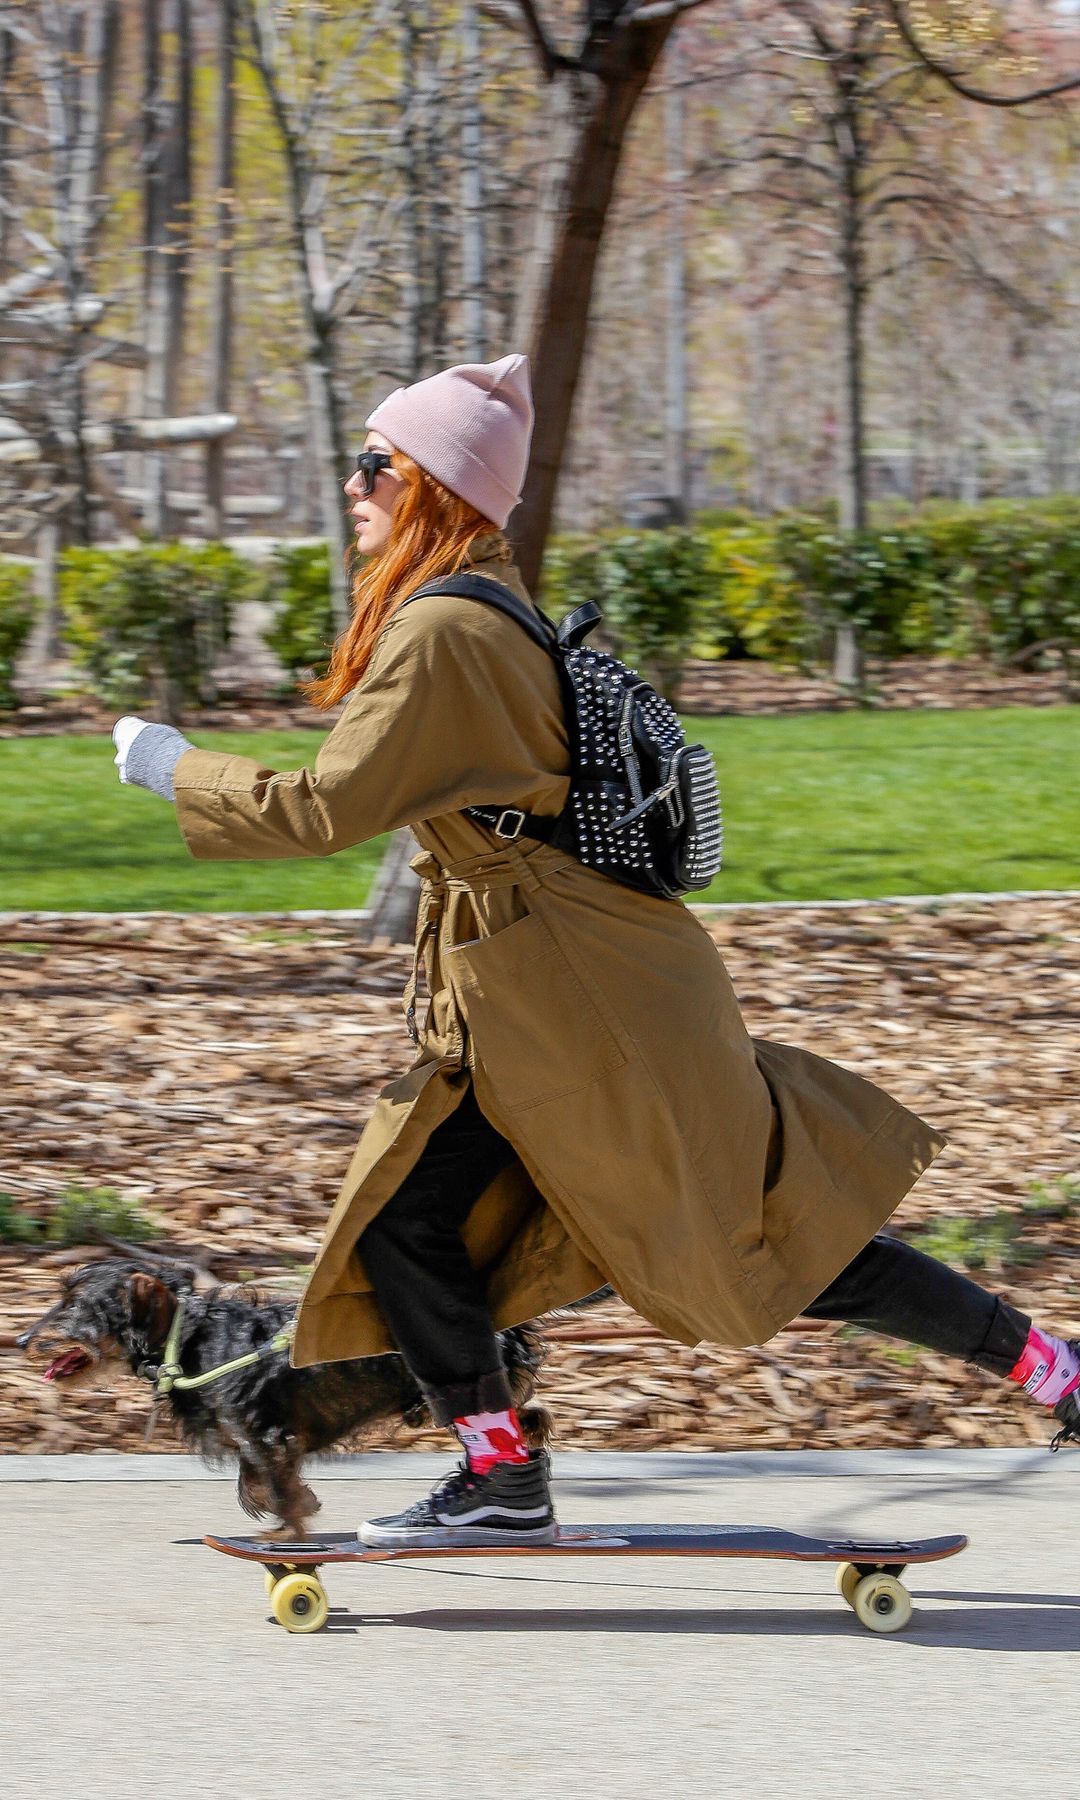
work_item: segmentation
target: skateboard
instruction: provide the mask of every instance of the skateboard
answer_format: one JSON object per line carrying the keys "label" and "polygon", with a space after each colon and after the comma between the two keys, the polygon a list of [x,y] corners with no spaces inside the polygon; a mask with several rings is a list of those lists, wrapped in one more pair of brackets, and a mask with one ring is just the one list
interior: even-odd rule
{"label": "skateboard", "polygon": [[324,1628],[330,1609],[318,1569],[331,1563],[384,1563],[419,1557],[473,1557],[613,1555],[670,1555],[763,1558],[836,1563],[836,1588],[865,1628],[878,1633],[898,1632],[912,1617],[912,1599],[899,1578],[908,1564],[927,1563],[955,1555],[968,1545],[963,1534],[907,1541],[842,1539],[810,1536],[768,1527],[632,1524],[628,1525],[561,1525],[551,1545],[365,1547],[349,1533],[317,1533],[298,1541],[207,1535],[201,1540],[211,1549],[264,1566],[266,1591],[275,1620],[289,1632],[312,1633]]}

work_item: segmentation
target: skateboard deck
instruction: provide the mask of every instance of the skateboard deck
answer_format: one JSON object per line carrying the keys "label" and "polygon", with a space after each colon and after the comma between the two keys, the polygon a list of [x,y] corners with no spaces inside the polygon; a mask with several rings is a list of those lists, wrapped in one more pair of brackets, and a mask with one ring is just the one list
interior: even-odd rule
{"label": "skateboard deck", "polygon": [[516,1557],[635,1554],[765,1558],[837,1564],[836,1588],[868,1629],[888,1633],[902,1628],[911,1619],[911,1599],[899,1578],[907,1565],[936,1561],[959,1553],[969,1542],[963,1534],[911,1540],[863,1539],[811,1536],[771,1527],[643,1524],[613,1525],[560,1525],[554,1542],[548,1545],[498,1545],[366,1547],[351,1533],[316,1533],[296,1541],[248,1536],[227,1537],[206,1535],[202,1542],[220,1553],[263,1565],[273,1617],[291,1632],[313,1632],[325,1625],[330,1608],[317,1570],[329,1563],[383,1563],[419,1557]]}

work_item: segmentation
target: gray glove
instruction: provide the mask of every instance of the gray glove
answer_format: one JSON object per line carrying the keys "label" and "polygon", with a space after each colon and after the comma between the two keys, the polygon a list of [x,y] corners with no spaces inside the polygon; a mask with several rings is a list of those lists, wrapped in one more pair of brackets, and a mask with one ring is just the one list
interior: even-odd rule
{"label": "gray glove", "polygon": [[154,723],[144,723],[130,716],[116,722],[112,735],[119,752],[114,760],[117,764],[121,781],[142,786],[171,802],[176,801],[172,776],[175,765],[186,750],[195,747],[182,732],[171,726]]}

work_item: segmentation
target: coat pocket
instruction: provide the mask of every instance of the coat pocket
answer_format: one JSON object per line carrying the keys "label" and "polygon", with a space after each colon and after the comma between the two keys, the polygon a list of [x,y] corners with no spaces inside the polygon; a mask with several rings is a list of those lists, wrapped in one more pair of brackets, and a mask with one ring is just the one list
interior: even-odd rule
{"label": "coat pocket", "polygon": [[487,938],[462,942],[445,950],[447,976],[456,991],[477,1057],[498,1099],[508,1111],[520,1112],[570,1095],[626,1062],[627,1056],[603,1011],[539,914],[528,914]]}

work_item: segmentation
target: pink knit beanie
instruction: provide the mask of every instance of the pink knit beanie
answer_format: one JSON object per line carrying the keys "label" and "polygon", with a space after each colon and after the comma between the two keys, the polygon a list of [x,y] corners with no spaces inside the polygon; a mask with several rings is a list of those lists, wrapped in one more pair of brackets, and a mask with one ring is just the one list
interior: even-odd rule
{"label": "pink knit beanie", "polygon": [[366,427],[377,430],[394,446],[413,458],[423,469],[501,528],[521,497],[534,418],[527,356],[513,353],[493,363],[457,365],[390,394],[367,418]]}

